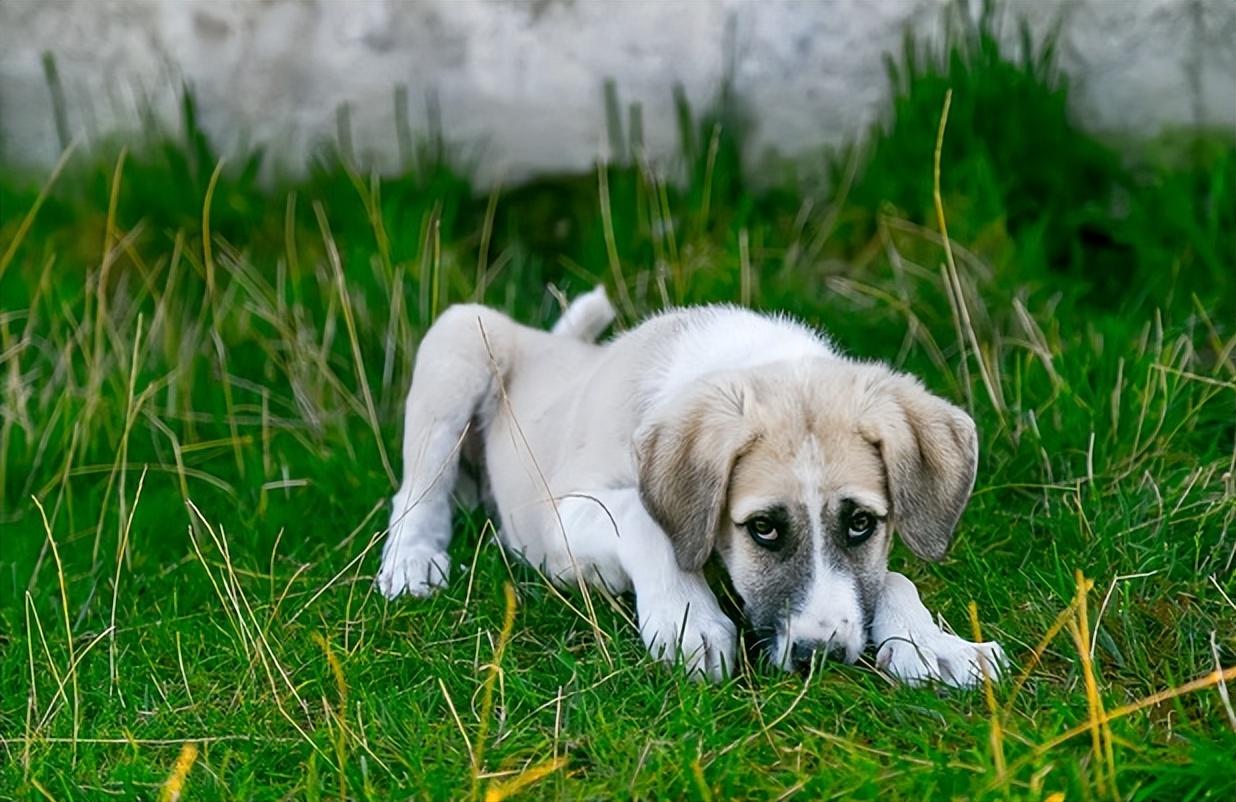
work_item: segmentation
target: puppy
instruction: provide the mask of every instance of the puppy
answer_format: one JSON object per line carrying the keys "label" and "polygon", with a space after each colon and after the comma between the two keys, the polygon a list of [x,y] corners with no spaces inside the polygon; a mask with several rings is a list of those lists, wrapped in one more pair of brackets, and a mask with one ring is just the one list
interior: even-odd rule
{"label": "puppy", "polygon": [[904,681],[969,686],[998,671],[1005,657],[997,643],[974,644],[939,628],[908,578],[886,570],[894,528],[916,556],[933,561],[943,558],[974,483],[978,441],[971,417],[903,373],[840,356],[821,335],[792,320],[725,306],[678,309],[659,314],[603,346],[593,342],[615,317],[602,288],[575,300],[551,333],[526,327],[483,305],[450,307],[429,330],[420,347],[406,407],[402,483],[395,497],[377,585],[386,597],[429,595],[448,582],[453,490],[469,440],[478,439],[504,545],[559,584],[601,583],[615,592],[633,591],[641,636],[653,656],[717,680],[734,667],[737,628],[721,609],[701,570],[714,554],[720,559],[753,627],[766,634],[771,662],[790,671],[819,653],[854,663],[869,641],[876,647],[876,665]]}

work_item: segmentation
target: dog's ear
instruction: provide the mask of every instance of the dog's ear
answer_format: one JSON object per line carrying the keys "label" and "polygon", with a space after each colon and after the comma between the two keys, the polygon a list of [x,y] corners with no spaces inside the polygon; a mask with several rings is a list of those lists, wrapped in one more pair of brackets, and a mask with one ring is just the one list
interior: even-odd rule
{"label": "dog's ear", "polygon": [[687,571],[699,571],[713,551],[733,466],[741,451],[750,440],[743,416],[743,395],[740,388],[704,384],[656,414],[635,433],[635,450],[638,466],[640,495],[645,507],[670,538],[679,567]]}
{"label": "dog's ear", "polygon": [[978,453],[978,444],[974,421],[963,410],[926,391],[918,381],[905,375],[892,374],[873,384],[874,394],[862,427],[864,436],[879,448],[885,464],[892,502],[892,519],[897,530],[910,549],[922,559],[938,561],[947,553],[955,527],[968,501],[975,481]]}

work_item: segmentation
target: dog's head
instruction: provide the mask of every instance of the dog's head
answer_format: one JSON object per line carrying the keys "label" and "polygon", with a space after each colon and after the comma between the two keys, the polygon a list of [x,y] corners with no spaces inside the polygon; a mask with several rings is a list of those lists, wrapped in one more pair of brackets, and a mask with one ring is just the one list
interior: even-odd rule
{"label": "dog's head", "polygon": [[780,666],[791,669],[819,650],[856,661],[884,578],[894,529],[915,554],[930,561],[943,558],[973,486],[978,455],[974,421],[959,408],[927,392],[917,380],[878,365],[819,359],[717,374],[701,381],[655,411],[636,436],[641,495],[648,510],[670,536],[681,568],[699,571],[714,551],[720,556],[752,626],[771,635],[769,656]]}

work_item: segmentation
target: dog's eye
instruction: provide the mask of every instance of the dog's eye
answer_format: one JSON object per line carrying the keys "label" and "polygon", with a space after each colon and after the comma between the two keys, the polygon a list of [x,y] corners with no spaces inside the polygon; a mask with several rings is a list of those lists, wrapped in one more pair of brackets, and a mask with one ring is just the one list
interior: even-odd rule
{"label": "dog's eye", "polygon": [[872,514],[863,510],[858,510],[849,516],[847,539],[848,545],[857,545],[867,540],[874,533],[879,520]]}
{"label": "dog's eye", "polygon": [[775,522],[771,518],[764,516],[756,516],[746,522],[745,527],[750,535],[756,543],[767,548],[774,547],[779,541],[780,533]]}

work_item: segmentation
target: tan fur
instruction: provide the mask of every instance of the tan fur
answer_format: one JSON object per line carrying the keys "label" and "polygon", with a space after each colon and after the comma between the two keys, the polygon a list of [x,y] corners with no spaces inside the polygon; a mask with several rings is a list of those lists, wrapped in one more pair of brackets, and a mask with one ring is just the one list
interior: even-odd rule
{"label": "tan fur", "polygon": [[720,384],[707,384],[695,389],[688,398],[636,434],[636,444],[640,493],[646,507],[670,537],[679,566],[688,571],[699,571],[711,555],[724,509],[731,471],[741,452],[751,445],[754,431],[744,416],[744,397]]}
{"label": "tan fur", "polygon": [[1001,662],[997,644],[972,644],[940,630],[907,579],[886,570],[893,526],[917,554],[934,560],[943,556],[973,484],[978,451],[973,423],[963,411],[925,391],[917,381],[880,365],[847,360],[817,333],[793,321],[724,306],[674,310],[653,318],[602,347],[588,343],[613,317],[601,289],[573,303],[553,335],[521,326],[495,310],[473,305],[452,307],[440,317],[422,342],[405,412],[403,480],[393,500],[390,531],[376,583],[385,596],[429,595],[450,580],[451,493],[457,486],[461,445],[474,435],[484,442],[484,467],[497,509],[502,543],[560,584],[592,583],[635,594],[640,635],[654,658],[682,662],[690,673],[719,679],[733,668],[738,634],[700,569],[715,554],[724,564],[753,629],[776,633],[767,641],[772,661],[788,669],[818,651],[854,662],[870,638],[886,670],[910,682],[936,678],[961,686],[976,681],[966,666]]}
{"label": "tan fur", "polygon": [[943,558],[973,485],[977,461],[977,440],[973,423],[965,412],[926,391],[916,380],[875,364],[822,360],[810,365],[775,365],[718,376],[693,392],[690,398],[641,432],[637,438],[641,493],[647,506],[672,539],[682,568],[697,571],[711,552],[722,528],[743,522],[727,519],[726,511],[751,509],[750,499],[798,501],[790,457],[809,438],[816,438],[826,457],[828,496],[844,492],[883,502],[902,538],[916,555],[933,561]]}
{"label": "tan fur", "polygon": [[893,498],[894,521],[899,534],[915,554],[924,559],[938,561],[947,553],[957,522],[969,499],[976,476],[978,445],[974,423],[965,412],[926,391],[918,381],[906,376],[891,375],[873,387],[871,407],[862,425],[864,436],[881,449]]}

